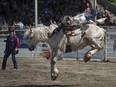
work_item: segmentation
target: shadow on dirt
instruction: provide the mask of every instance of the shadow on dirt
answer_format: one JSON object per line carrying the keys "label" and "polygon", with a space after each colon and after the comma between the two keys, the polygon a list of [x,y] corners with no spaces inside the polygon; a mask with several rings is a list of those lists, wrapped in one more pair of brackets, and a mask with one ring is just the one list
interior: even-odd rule
{"label": "shadow on dirt", "polygon": [[21,86],[2,86],[5,87],[77,87],[73,85],[23,85]]}

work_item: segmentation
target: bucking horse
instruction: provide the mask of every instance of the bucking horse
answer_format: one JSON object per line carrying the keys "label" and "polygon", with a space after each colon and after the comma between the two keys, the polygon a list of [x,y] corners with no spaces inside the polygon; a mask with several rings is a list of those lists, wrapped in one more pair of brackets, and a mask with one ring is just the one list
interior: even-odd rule
{"label": "bucking horse", "polygon": [[[74,51],[80,50],[87,46],[89,46],[92,48],[86,52],[84,56],[84,61],[86,62],[90,60],[95,53],[103,49],[104,47],[104,39],[105,33],[104,29],[100,27],[95,24],[92,23],[84,25],[83,28],[87,29],[85,31],[85,33],[83,37],[82,34],[82,29],[79,27],[73,27],[75,29],[72,29],[70,34],[68,34],[70,31],[68,33],[66,28],[62,29],[59,33],[54,35],[55,36],[49,37],[49,34],[52,34],[53,30],[57,28],[58,26],[57,24],[51,23],[51,25],[49,26],[45,26],[39,27],[32,29],[27,29],[24,35],[24,38],[28,38],[29,42],[29,43],[28,47],[30,51],[34,50],[35,49],[37,44],[39,43],[37,42],[47,42],[51,49],[51,64],[50,62],[51,66],[51,79],[54,80],[56,79],[59,73],[59,71],[56,65],[56,63],[59,59],[62,54],[65,53],[66,49],[66,45],[70,45],[71,46],[71,50]],[[64,17],[63,21],[67,22],[68,25],[67,19],[66,21],[66,17]],[[71,28],[72,28],[72,27],[68,27]]]}

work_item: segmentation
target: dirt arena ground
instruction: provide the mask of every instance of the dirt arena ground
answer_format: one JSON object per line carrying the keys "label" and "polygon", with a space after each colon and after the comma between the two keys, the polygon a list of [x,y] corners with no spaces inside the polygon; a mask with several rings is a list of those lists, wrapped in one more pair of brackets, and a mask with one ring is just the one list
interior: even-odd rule
{"label": "dirt arena ground", "polygon": [[[12,62],[10,57],[8,60],[8,62],[7,67],[5,71],[4,71],[0,69],[0,87],[116,87],[116,63],[114,62],[92,62],[84,63],[83,61],[71,60],[60,60],[57,64],[58,68],[60,71],[59,77],[58,77],[56,81],[51,81],[50,72],[50,61],[45,59],[46,58],[17,58],[18,65],[19,67],[18,71],[13,70],[12,67]],[[0,58],[0,63],[2,63],[2,58]]]}

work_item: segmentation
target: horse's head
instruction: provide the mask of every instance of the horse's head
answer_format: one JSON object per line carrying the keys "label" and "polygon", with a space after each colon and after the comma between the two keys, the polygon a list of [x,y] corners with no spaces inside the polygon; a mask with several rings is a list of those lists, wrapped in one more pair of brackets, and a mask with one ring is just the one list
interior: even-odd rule
{"label": "horse's head", "polygon": [[30,29],[26,30],[25,34],[24,35],[24,39],[27,39],[28,41],[28,47],[30,51],[34,50],[35,49],[37,44],[39,43],[37,42],[44,42],[48,40],[49,39],[48,34],[48,33],[52,33],[52,31],[58,26],[56,24],[52,24],[49,26],[45,26],[39,27],[32,29]]}
{"label": "horse's head", "polygon": [[73,26],[77,25],[76,21],[74,21],[74,19],[72,17],[68,16],[64,16],[64,19],[63,17],[62,23],[66,26]]}
{"label": "horse's head", "polygon": [[38,42],[36,39],[34,34],[34,30],[33,29],[30,29],[26,30],[26,32],[24,34],[23,40],[24,39],[28,40],[28,48],[31,52],[32,51],[35,49]]}

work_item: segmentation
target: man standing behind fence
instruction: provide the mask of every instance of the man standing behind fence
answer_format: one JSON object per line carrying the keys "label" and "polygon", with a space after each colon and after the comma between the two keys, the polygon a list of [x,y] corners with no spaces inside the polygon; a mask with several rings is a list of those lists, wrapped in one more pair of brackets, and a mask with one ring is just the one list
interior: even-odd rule
{"label": "man standing behind fence", "polygon": [[8,30],[9,34],[8,38],[7,36],[5,51],[3,52],[5,53],[2,64],[2,70],[5,70],[6,69],[7,59],[10,55],[11,53],[12,57],[12,60],[14,65],[13,69],[17,70],[18,68],[16,59],[15,55],[18,53],[19,41],[18,37],[16,35],[15,37],[14,30],[13,28],[9,28]]}

